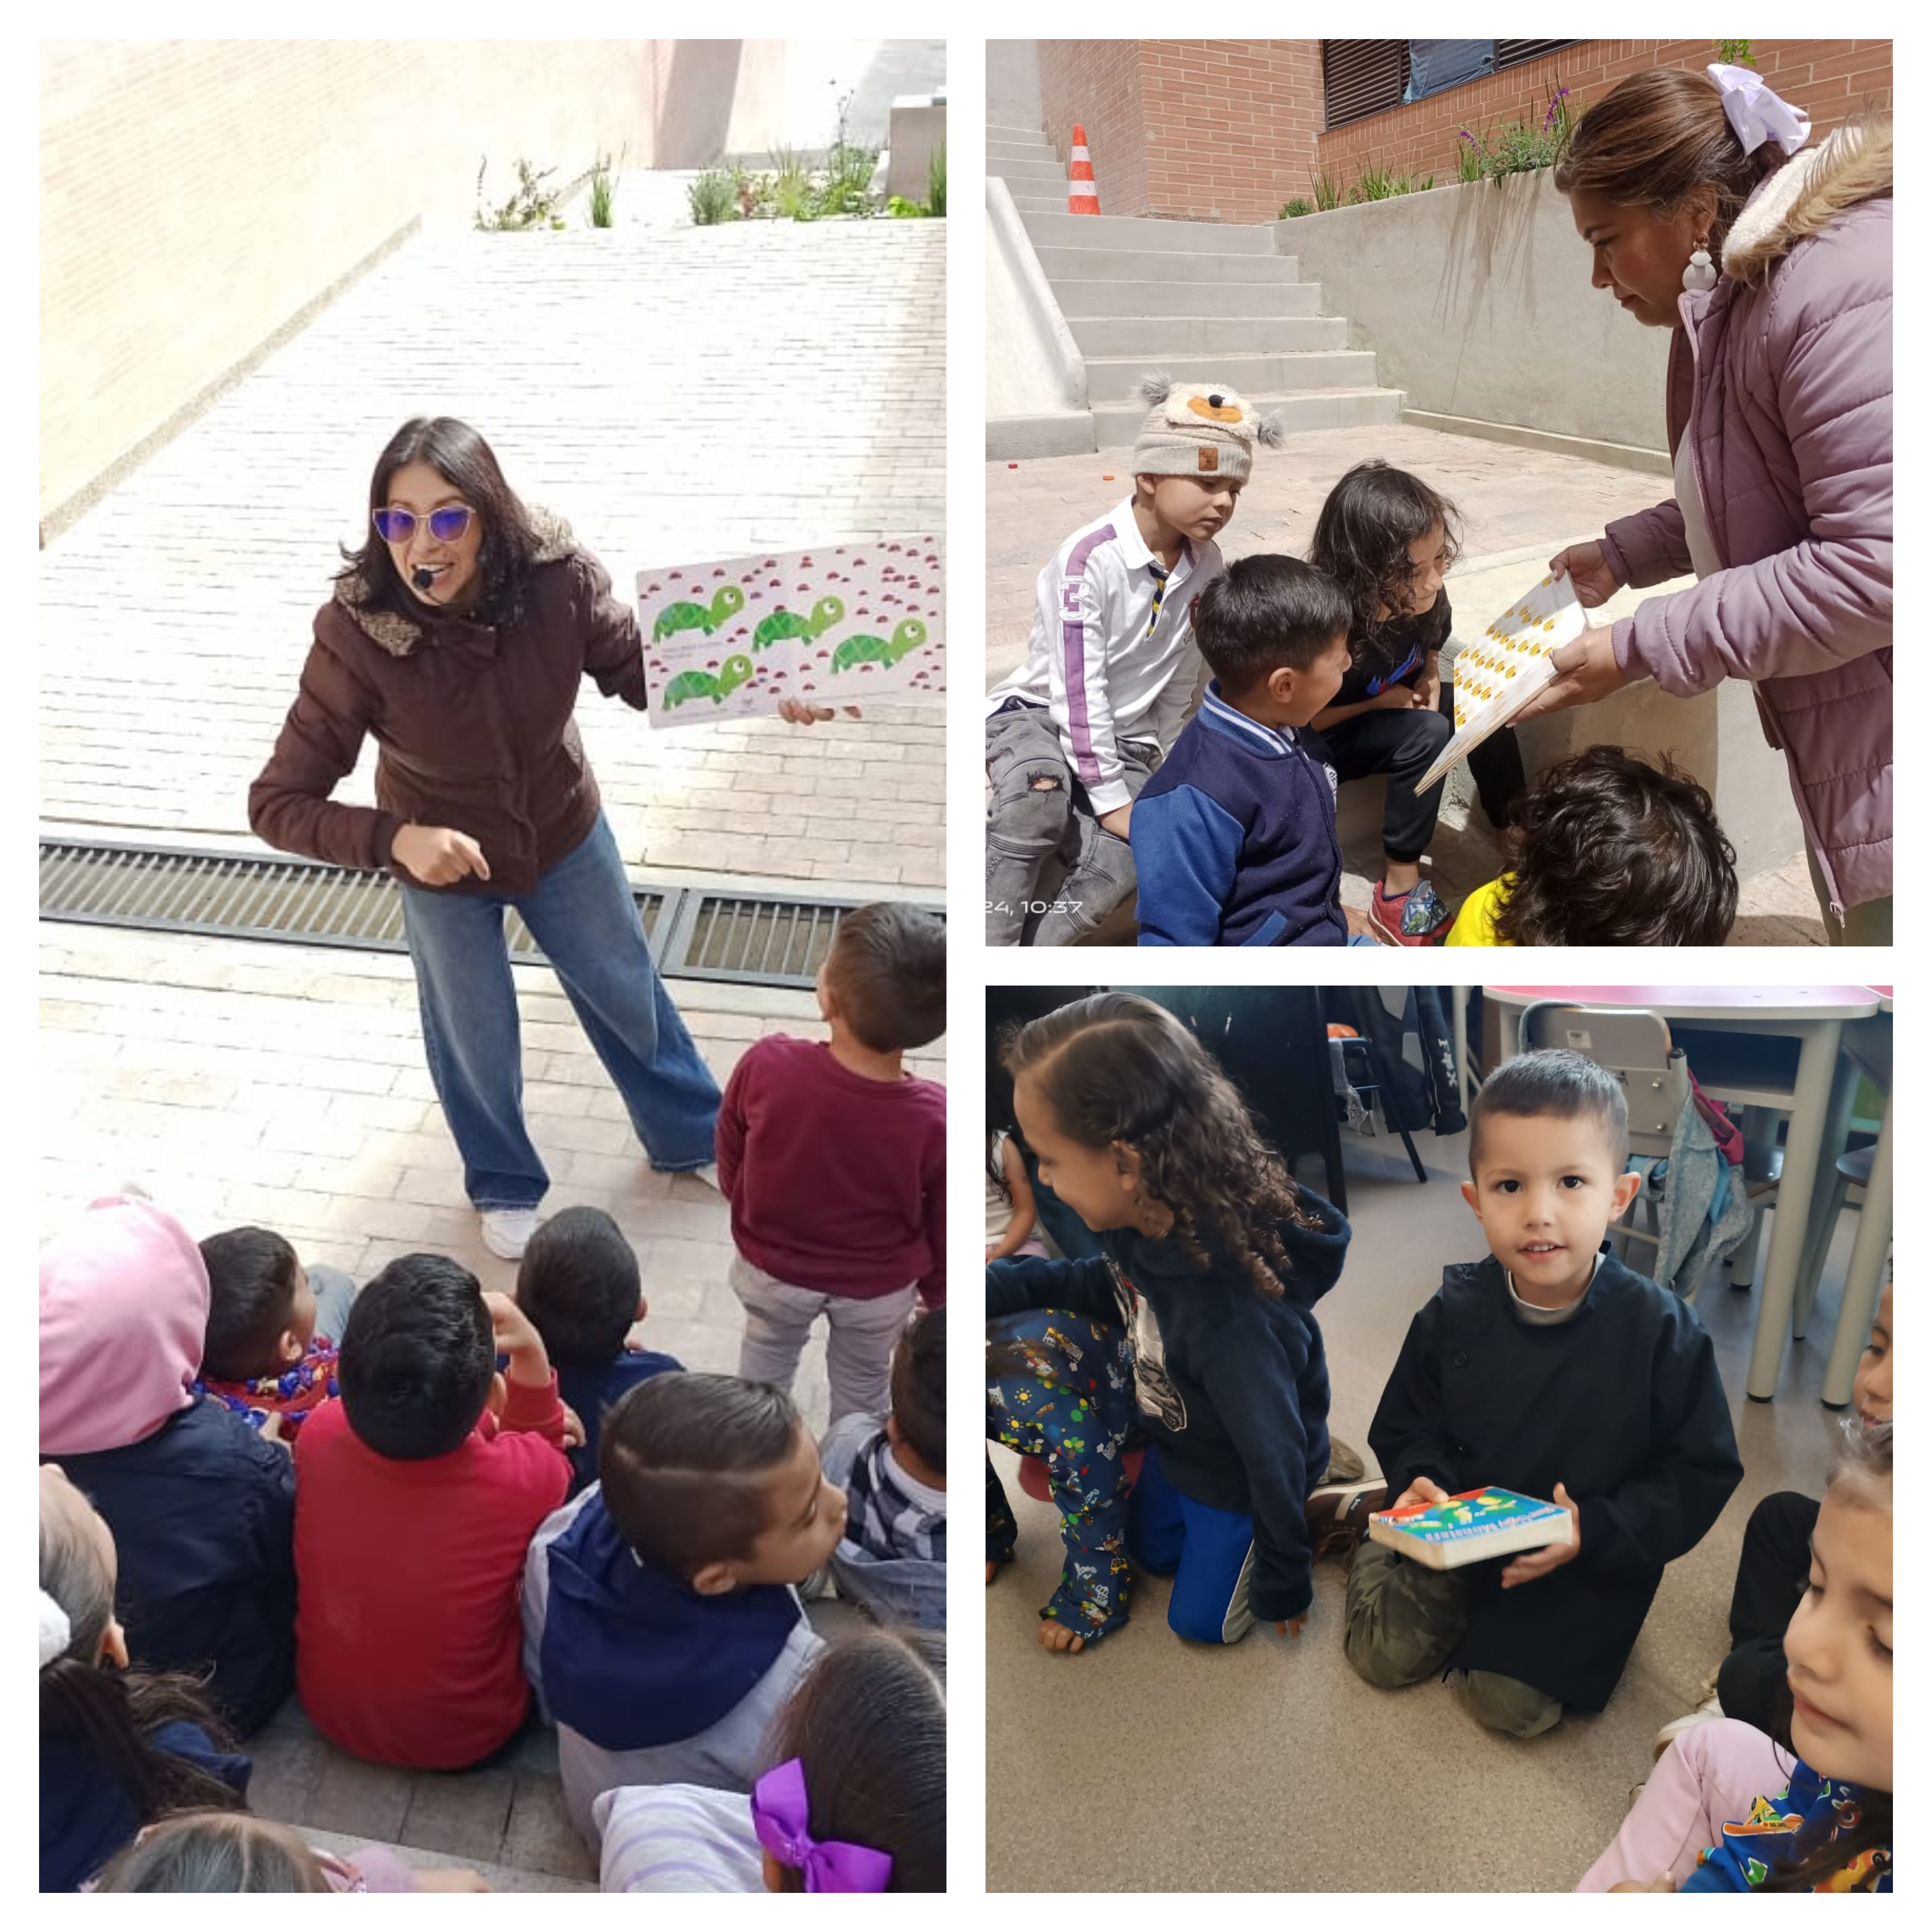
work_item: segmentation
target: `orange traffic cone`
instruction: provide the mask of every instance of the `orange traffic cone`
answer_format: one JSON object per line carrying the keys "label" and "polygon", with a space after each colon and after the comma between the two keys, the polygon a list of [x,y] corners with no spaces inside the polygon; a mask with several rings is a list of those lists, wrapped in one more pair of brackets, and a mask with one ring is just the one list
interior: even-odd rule
{"label": "orange traffic cone", "polygon": [[1070,214],[1096,215],[1100,213],[1096,184],[1088,148],[1084,126],[1077,123],[1073,130],[1070,172],[1069,208]]}

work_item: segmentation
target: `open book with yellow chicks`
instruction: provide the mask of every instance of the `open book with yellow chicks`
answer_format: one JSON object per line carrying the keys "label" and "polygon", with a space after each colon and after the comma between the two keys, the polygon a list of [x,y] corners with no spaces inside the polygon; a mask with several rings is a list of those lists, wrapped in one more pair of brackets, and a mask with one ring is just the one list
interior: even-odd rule
{"label": "open book with yellow chicks", "polygon": [[1478,640],[1462,646],[1452,663],[1454,734],[1416,785],[1418,791],[1426,790],[1495,731],[1507,724],[1555,675],[1551,656],[1556,647],[1582,634],[1588,623],[1570,578],[1548,576],[1491,622]]}

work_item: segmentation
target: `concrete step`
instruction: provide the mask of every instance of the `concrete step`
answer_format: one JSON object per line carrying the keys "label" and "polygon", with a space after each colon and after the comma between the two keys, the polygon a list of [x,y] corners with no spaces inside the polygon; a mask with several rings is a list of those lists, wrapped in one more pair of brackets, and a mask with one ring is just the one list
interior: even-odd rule
{"label": "concrete step", "polygon": [[1016,192],[1012,197],[1016,210],[1023,218],[1030,214],[1066,211],[1067,197],[1064,191],[1052,198]]}
{"label": "concrete step", "polygon": [[1308,388],[1374,387],[1376,362],[1372,351],[1337,349],[1298,352],[1154,353],[1114,357],[1085,356],[1089,400],[1095,406],[1132,397],[1144,372],[1156,367],[1178,383],[1227,382],[1249,399],[1268,393],[1295,393]]}
{"label": "concrete step", "polygon": [[[1299,262],[1296,257],[1252,253],[1174,252],[1113,246],[1097,238],[1092,244],[1042,242],[1029,218],[1026,224],[1042,272],[1058,290],[1080,283],[1163,281],[1178,290],[1183,287],[1217,289],[1231,284],[1292,286],[1299,283]],[[1070,219],[1097,230],[1107,218],[1077,217]]]}
{"label": "concrete step", "polygon": [[[1036,250],[1047,246],[1195,254],[1273,256],[1275,254],[1273,225],[1236,225],[1106,215],[1095,217],[1067,215],[1028,220],[1026,225]],[[1099,183],[1104,209],[1107,184]]]}
{"label": "concrete step", "polygon": [[986,151],[988,159],[1045,160],[1059,165],[1059,158],[1054,149],[1043,138],[1036,137],[1032,141],[995,140],[988,136]]}
{"label": "concrete step", "polygon": [[1347,349],[1347,319],[1310,314],[1292,316],[1159,315],[1066,317],[1070,329],[1086,357],[1132,357],[1164,368],[1168,358],[1196,355],[1220,356],[1255,353],[1290,354]]}
{"label": "concrete step", "polygon": [[1019,126],[1008,123],[996,122],[989,119],[985,124],[986,138],[989,146],[994,142],[1022,143],[1045,141],[1046,136],[1040,126]]}
{"label": "concrete step", "polygon": [[1060,184],[1068,178],[1066,172],[1053,158],[1012,160],[988,155],[986,171],[1010,182],[1042,181]]}
{"label": "concrete step", "polygon": [[1068,317],[1141,317],[1151,315],[1302,317],[1315,314],[1311,298],[1318,290],[1318,284],[1288,282],[1182,282],[1164,278],[1098,280],[1050,278],[1063,314]]}
{"label": "concrete step", "polygon": [[[1241,394],[1262,415],[1279,416],[1289,433],[1400,422],[1404,392],[1370,387],[1342,387],[1293,392],[1258,393],[1242,386]],[[1097,448],[1102,452],[1131,447],[1148,412],[1138,400],[1096,406],[1092,410]]]}

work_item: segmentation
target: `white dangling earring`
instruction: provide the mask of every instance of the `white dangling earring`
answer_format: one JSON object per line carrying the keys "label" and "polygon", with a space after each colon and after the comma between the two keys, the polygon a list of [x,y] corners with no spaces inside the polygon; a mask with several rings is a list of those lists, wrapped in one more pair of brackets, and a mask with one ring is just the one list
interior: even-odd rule
{"label": "white dangling earring", "polygon": [[1708,250],[1708,236],[1701,238],[1683,273],[1681,284],[1686,292],[1706,292],[1715,286],[1718,277]]}

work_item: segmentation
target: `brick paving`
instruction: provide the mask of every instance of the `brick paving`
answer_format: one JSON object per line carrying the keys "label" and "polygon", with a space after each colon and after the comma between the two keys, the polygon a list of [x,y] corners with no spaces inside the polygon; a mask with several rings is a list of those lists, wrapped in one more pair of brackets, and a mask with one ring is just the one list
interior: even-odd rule
{"label": "brick paving", "polygon": [[[400,420],[420,410],[463,416],[490,437],[521,494],[568,517],[622,587],[644,566],[944,524],[944,224],[876,223],[586,235],[430,235],[390,259],[57,538],[40,556],[40,811],[43,824],[182,843],[247,844],[244,797],[290,702],[340,538],[356,542],[370,464]],[[424,1068],[409,962],[395,956],[50,924],[40,928],[40,1228],[44,1238],[122,1180],[136,1179],[197,1233],[255,1221],[361,1279],[411,1250],[448,1251],[497,1288],[514,1272],[482,1250]],[[590,691],[580,723],[623,853],[634,872],[939,901],[943,886],[943,713],[901,704],[808,730],[759,720],[662,734]],[[650,1173],[616,1096],[547,968],[517,968],[527,1113],[554,1183],[545,1208],[593,1203],[613,1213],[638,1250],[650,1312],[641,1336],[698,1368],[734,1370],[742,1317],[724,1280],[731,1248],[724,1202],[700,1181]],[[594,1890],[595,1868],[563,1818],[551,1735],[533,1732],[496,1768],[422,1777],[358,1762],[323,1743],[293,1702],[252,1744],[256,1808],[313,1830],[320,1844],[392,1843],[422,1863],[473,1863],[504,1890]],[[749,1042],[773,1030],[824,1036],[812,996],[796,992],[680,981],[672,990],[720,1083]],[[828,1414],[822,1341],[808,1349],[796,1392],[814,1429]],[[370,798],[373,753],[337,795]],[[944,1077],[944,1042],[914,1058],[915,1071]]]}
{"label": "brick paving", "polygon": [[[1456,505],[1464,521],[1463,559],[1448,584],[1450,595],[1518,551],[1546,557],[1567,544],[1594,537],[1610,520],[1653,506],[1668,494],[1668,478],[1570,457],[1398,424],[1293,434],[1280,451],[1261,451],[1233,520],[1218,542],[1228,560],[1271,550],[1304,554],[1328,491],[1349,466],[1373,456],[1425,476]],[[987,602],[983,684],[988,688],[1024,658],[1038,574],[1061,538],[1119,502],[1132,490],[1131,448],[986,466]],[[1730,946],[1823,945],[1826,936],[1802,855],[1743,884]],[[1499,870],[1496,840],[1475,806],[1456,800],[1454,780],[1430,854],[1430,868],[1451,903]],[[1342,902],[1360,932],[1382,856],[1375,822],[1353,832],[1344,813]],[[1111,924],[1102,937],[1131,938],[1130,932]]]}

